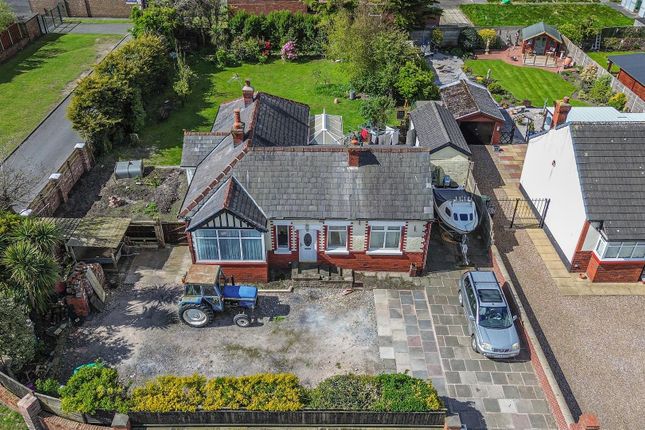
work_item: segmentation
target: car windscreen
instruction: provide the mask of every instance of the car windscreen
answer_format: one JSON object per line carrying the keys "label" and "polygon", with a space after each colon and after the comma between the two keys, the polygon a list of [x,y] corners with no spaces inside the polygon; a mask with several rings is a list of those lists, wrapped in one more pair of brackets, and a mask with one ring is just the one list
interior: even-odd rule
{"label": "car windscreen", "polygon": [[513,323],[512,317],[507,307],[491,307],[481,306],[479,309],[479,325],[485,328],[500,329],[509,328]]}

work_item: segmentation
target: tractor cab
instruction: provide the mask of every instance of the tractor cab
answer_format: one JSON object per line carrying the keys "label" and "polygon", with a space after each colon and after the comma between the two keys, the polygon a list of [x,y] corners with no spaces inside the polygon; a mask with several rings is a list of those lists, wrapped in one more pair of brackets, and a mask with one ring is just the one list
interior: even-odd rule
{"label": "tractor cab", "polygon": [[234,279],[230,279],[225,276],[220,266],[214,265],[192,265],[183,280],[184,292],[179,304],[179,311],[180,319],[185,323],[194,327],[204,327],[212,321],[215,312],[222,312],[228,308],[237,309],[238,313],[233,318],[234,323],[243,328],[251,324],[251,318],[247,312],[255,309],[257,305],[257,287],[249,285],[235,285]]}

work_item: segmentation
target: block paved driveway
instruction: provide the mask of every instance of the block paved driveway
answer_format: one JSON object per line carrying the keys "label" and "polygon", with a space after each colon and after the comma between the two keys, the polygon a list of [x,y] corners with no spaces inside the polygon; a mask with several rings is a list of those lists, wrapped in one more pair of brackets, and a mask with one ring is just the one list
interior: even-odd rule
{"label": "block paved driveway", "polygon": [[378,289],[374,291],[379,341],[379,350],[386,370],[392,372],[408,372],[417,377],[430,378],[444,400],[450,413],[458,413],[468,429],[557,429],[556,425],[527,355],[524,350],[518,359],[501,361],[490,360],[472,351],[468,334],[467,321],[457,300],[457,280],[462,272],[452,271],[415,279],[418,289]]}

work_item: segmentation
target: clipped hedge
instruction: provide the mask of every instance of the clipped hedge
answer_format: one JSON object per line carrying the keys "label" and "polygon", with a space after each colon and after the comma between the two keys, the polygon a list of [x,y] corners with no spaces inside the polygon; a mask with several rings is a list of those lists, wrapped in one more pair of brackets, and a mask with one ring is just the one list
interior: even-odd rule
{"label": "clipped hedge", "polygon": [[100,362],[93,366],[86,366],[79,369],[70,378],[65,385],[58,390],[61,396],[61,406],[63,411],[70,412],[94,413],[98,410],[113,411],[125,413],[129,408],[129,401],[127,397],[127,387],[120,383],[117,370],[106,367]]}
{"label": "clipped hedge", "polygon": [[441,409],[443,404],[431,383],[405,374],[384,374],[376,376],[348,374],[334,376],[323,381],[309,393],[310,399],[309,408],[318,409],[367,410],[386,412],[421,412]]}
{"label": "clipped hedge", "polygon": [[194,412],[201,406],[204,401],[204,386],[206,382],[206,378],[196,374],[188,377],[170,376],[170,375],[158,377],[148,382],[142,387],[135,388],[132,394],[132,410],[137,411],[160,412],[170,412],[175,411],[190,412]]}
{"label": "clipped hedge", "polygon": [[202,410],[212,411],[222,409],[240,409],[270,411],[295,411],[303,408],[303,397],[304,391],[299,382],[298,378],[292,374],[283,373],[281,374],[259,374],[250,376],[234,377],[225,377],[215,378],[209,381],[204,388],[205,398]]}

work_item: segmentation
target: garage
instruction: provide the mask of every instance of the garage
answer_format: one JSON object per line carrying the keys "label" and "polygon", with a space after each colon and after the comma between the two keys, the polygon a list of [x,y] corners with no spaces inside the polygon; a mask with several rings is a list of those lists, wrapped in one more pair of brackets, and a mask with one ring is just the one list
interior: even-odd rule
{"label": "garage", "polygon": [[462,121],[459,125],[463,135],[469,145],[485,145],[491,143],[494,127],[494,122],[476,122]]}
{"label": "garage", "polygon": [[459,125],[461,131],[469,145],[477,145],[498,144],[505,119],[496,103],[487,88],[483,86],[465,79],[440,87],[440,95],[443,103],[453,116]]}

